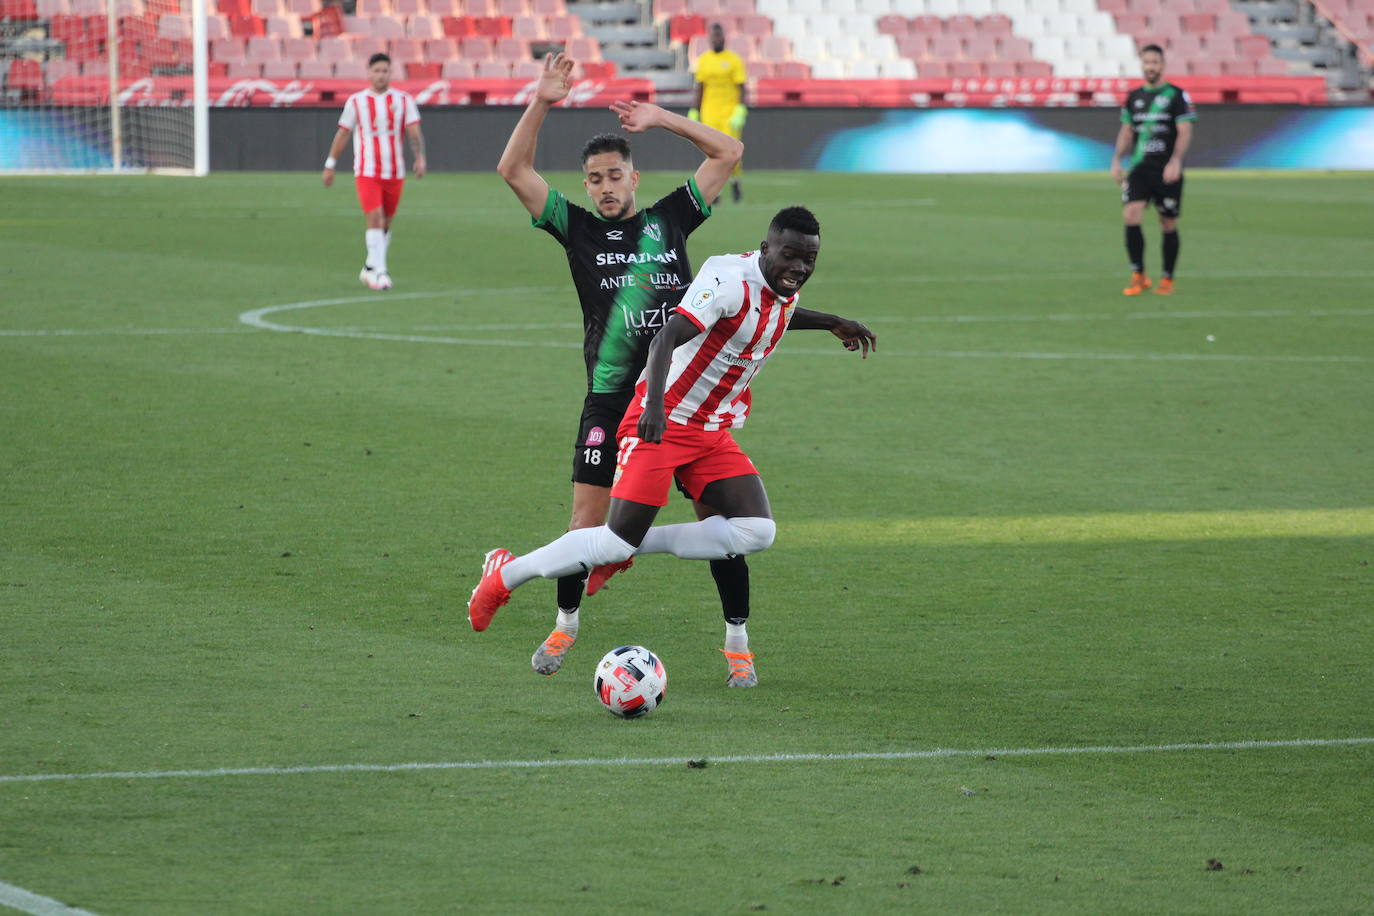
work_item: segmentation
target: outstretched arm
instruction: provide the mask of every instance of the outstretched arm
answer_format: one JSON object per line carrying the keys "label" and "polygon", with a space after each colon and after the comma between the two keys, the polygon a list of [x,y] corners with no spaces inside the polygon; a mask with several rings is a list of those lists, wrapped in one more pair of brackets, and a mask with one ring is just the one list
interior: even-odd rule
{"label": "outstretched arm", "polygon": [[322,175],[322,180],[325,187],[331,187],[335,176],[335,165],[337,158],[341,153],[351,133],[349,129],[340,127],[337,131],[329,149],[325,166]]}
{"label": "outstretched arm", "polygon": [[652,340],[646,361],[646,394],[644,411],[639,421],[637,431],[641,440],[647,442],[661,442],[666,425],[664,398],[667,376],[671,363],[672,351],[701,333],[698,327],[682,314],[674,313]]}
{"label": "outstretched arm", "polygon": [[843,342],[847,350],[862,350],[863,358],[867,357],[870,349],[876,352],[876,335],[861,323],[834,315],[797,307],[794,312],[788,328],[801,330],[808,329],[828,330]]}
{"label": "outstretched arm", "polygon": [[655,104],[633,101],[617,101],[609,107],[618,115],[622,128],[631,133],[642,132],[654,127],[660,127],[691,141],[707,158],[697,170],[694,177],[698,188],[706,201],[713,201],[720,193],[743,154],[744,146],[742,142],[705,125],[668,111]]}
{"label": "outstretched arm", "polygon": [[511,135],[496,169],[532,217],[538,218],[542,214],[549,192],[548,184],[534,169],[533,165],[538,135],[550,107],[566,98],[571,88],[571,73],[574,61],[562,52],[546,55],[542,74],[534,95]]}

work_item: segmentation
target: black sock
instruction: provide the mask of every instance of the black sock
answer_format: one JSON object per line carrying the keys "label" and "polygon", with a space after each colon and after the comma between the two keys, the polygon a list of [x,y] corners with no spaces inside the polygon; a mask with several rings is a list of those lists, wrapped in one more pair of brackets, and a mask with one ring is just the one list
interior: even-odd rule
{"label": "black sock", "polygon": [[710,569],[717,586],[721,601],[723,615],[728,623],[737,624],[743,623],[749,616],[749,570],[744,556],[734,556],[729,558],[710,561]]}
{"label": "black sock", "polygon": [[586,577],[586,573],[577,573],[557,578],[557,602],[560,610],[573,611],[579,608],[581,598],[583,594]]}
{"label": "black sock", "polygon": [[1180,244],[1178,231],[1166,232],[1162,234],[1163,270],[1163,276],[1172,278],[1179,253]]}
{"label": "black sock", "polygon": [[1126,225],[1125,230],[1125,244],[1132,271],[1139,273],[1143,272],[1144,266],[1145,241],[1141,225]]}

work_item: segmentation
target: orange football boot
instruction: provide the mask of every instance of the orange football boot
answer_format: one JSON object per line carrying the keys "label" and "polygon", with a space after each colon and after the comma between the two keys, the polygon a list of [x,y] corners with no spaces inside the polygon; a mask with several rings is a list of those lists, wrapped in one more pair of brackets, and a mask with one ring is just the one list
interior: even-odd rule
{"label": "orange football boot", "polygon": [[1151,288],[1152,284],[1148,277],[1142,272],[1133,272],[1130,284],[1121,292],[1126,296],[1136,296]]}

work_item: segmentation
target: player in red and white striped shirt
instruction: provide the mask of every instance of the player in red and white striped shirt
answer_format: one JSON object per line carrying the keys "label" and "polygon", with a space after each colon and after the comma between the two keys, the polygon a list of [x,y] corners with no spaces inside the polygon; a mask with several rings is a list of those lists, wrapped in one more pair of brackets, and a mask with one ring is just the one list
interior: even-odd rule
{"label": "player in red and white striped shirt", "polygon": [[[548,545],[518,558],[502,548],[489,552],[468,607],[472,628],[483,631],[514,588],[535,577],[552,578],[593,569],[599,581],[628,566],[635,553],[670,553],[681,558],[710,560],[758,552],[772,544],[775,528],[768,499],[757,470],[729,431],[744,424],[750,405],[749,387],[788,329],[828,329],[851,350],[876,349],[876,336],[859,322],[798,307],[799,290],[814,271],[820,247],[819,224],[807,209],[792,206],[776,214],[757,253],[709,257],[662,330],[654,338],[635,398],[618,428],[619,452],[607,525],[573,530]],[[691,496],[721,513],[694,523],[651,527],[675,477]],[[742,623],[737,634],[727,629],[725,652],[730,663],[729,685],[750,686],[757,682]]]}
{"label": "player in red and white striped shirt", "polygon": [[386,261],[390,238],[390,227],[402,193],[405,175],[405,164],[401,136],[405,133],[412,151],[416,178],[424,177],[426,169],[424,141],[420,126],[420,116],[414,98],[402,91],[390,88],[391,60],[385,53],[376,53],[369,60],[370,88],[353,94],[345,105],[324,167],[323,182],[327,188],[333,184],[336,162],[350,134],[354,134],[353,153],[355,181],[360,202],[366,217],[366,261],[358,279],[372,289],[390,289],[392,285]]}

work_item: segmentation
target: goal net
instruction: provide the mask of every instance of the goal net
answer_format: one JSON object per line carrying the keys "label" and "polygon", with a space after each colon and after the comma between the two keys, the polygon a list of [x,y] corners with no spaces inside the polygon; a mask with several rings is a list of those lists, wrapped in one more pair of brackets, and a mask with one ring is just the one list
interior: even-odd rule
{"label": "goal net", "polygon": [[0,0],[0,172],[165,172],[204,174],[208,171],[205,0]]}

